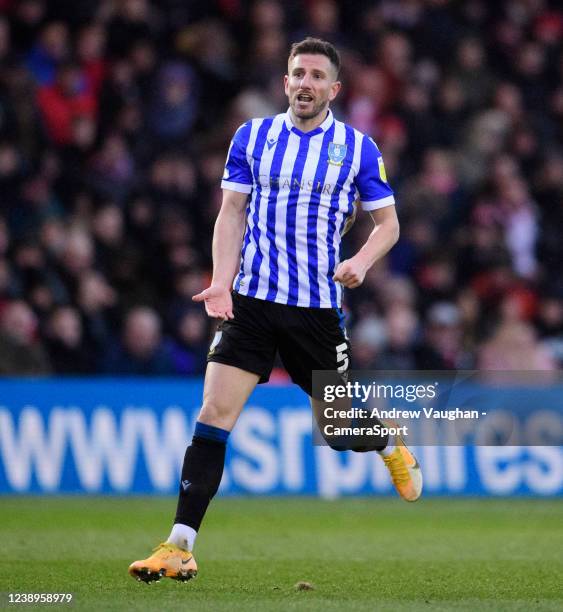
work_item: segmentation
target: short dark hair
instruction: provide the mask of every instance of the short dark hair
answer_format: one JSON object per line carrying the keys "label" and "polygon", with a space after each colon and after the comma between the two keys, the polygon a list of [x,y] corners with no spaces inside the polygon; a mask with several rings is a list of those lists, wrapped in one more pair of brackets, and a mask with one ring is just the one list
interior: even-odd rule
{"label": "short dark hair", "polygon": [[334,67],[338,76],[341,65],[341,61],[340,56],[337,50],[330,42],[318,38],[308,37],[307,38],[299,42],[292,44],[289,57],[288,62],[298,55],[303,54],[318,54],[326,56]]}

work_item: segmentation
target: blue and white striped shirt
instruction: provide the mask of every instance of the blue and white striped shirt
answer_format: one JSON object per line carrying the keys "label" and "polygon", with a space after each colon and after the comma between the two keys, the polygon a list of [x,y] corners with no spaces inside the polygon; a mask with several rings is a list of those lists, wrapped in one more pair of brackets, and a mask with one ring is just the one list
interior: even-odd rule
{"label": "blue and white striped shirt", "polygon": [[294,126],[287,112],[268,118],[250,120],[238,129],[231,142],[221,186],[226,189],[249,194],[246,229],[242,248],[240,270],[234,282],[234,289],[243,295],[290,305],[318,308],[333,308],[341,306],[342,286],[331,279],[339,262],[342,231],[359,198],[363,209],[369,211],[395,204],[393,192],[387,183],[381,154],[373,140],[349,126],[335,119],[330,109],[325,120],[316,130],[305,133]]}

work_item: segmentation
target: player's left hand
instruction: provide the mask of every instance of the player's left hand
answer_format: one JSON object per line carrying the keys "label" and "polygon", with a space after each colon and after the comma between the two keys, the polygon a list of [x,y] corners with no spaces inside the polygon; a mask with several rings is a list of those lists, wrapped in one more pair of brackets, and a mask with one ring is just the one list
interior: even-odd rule
{"label": "player's left hand", "polygon": [[366,274],[366,270],[363,265],[353,258],[342,261],[338,266],[333,277],[333,280],[341,283],[345,288],[355,288],[359,286],[363,283]]}

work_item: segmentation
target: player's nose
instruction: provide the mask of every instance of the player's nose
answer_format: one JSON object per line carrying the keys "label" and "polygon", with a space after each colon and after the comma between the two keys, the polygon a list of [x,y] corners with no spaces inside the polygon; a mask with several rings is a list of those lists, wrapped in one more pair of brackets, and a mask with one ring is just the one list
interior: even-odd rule
{"label": "player's nose", "polygon": [[312,82],[311,77],[308,73],[305,73],[301,79],[300,84],[300,88],[303,89],[310,89],[311,87]]}

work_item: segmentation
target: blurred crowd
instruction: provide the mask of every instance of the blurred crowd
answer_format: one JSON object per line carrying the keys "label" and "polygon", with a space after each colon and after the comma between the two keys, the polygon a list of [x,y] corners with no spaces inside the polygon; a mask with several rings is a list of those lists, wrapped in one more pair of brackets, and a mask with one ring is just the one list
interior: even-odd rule
{"label": "blurred crowd", "polygon": [[[0,375],[47,374],[202,375],[206,352],[215,325],[190,298],[210,281],[212,227],[221,202],[220,181],[229,141],[235,128],[250,117],[274,115],[287,109],[282,83],[290,44],[311,34],[335,42],[343,56],[343,91],[333,107],[336,116],[373,137],[383,152],[389,182],[396,192],[402,237],[389,256],[370,271],[362,288],[347,292],[345,305],[357,368],[410,369],[474,368],[528,370],[563,368],[563,14],[557,3],[544,0],[464,0],[395,0],[340,2],[333,0],[158,0],[0,0]],[[372,229],[370,217],[360,215],[344,244],[343,257],[353,254]]]}

